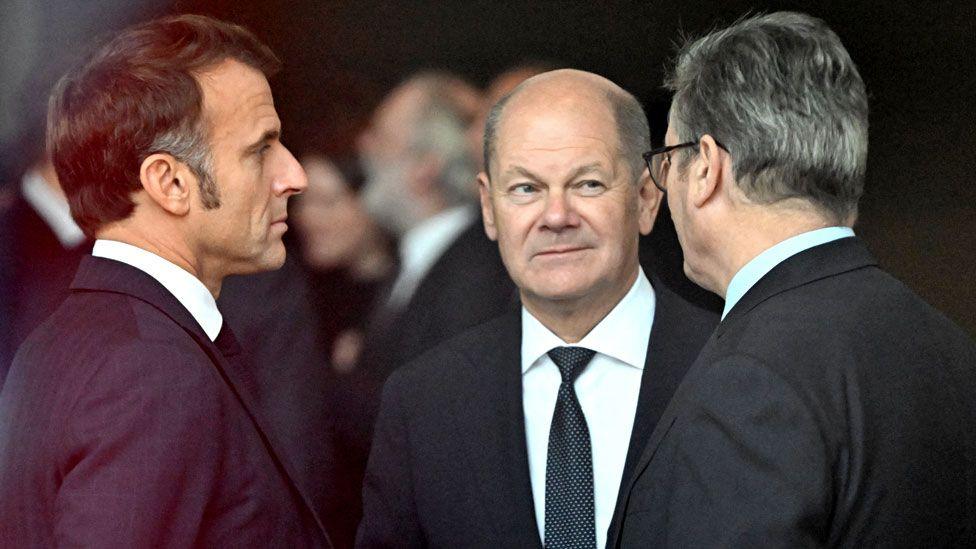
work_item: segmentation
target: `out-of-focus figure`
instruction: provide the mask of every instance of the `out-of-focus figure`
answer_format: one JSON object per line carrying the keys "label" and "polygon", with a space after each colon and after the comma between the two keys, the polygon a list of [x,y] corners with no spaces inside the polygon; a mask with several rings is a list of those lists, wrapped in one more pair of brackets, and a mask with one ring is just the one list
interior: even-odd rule
{"label": "out-of-focus figure", "polygon": [[394,89],[379,105],[369,127],[362,134],[358,144],[366,181],[361,194],[364,206],[380,226],[398,238],[399,270],[380,294],[369,316],[362,351],[354,371],[339,381],[336,401],[340,414],[338,445],[347,464],[351,497],[355,498],[355,517],[349,517],[351,535],[359,519],[359,490],[382,386],[390,372],[441,341],[497,315],[514,304],[514,288],[505,271],[497,249],[485,235],[476,203],[476,162],[470,155],[465,133],[481,106],[482,96],[463,80],[449,74],[428,72],[414,75]]}
{"label": "out-of-focus figure", "polygon": [[292,209],[300,237],[303,259],[312,272],[312,298],[319,317],[319,343],[329,352],[332,367],[339,372],[346,372],[353,368],[361,350],[365,320],[382,282],[394,268],[388,238],[371,219],[361,204],[357,191],[362,184],[350,165],[344,170],[324,156],[311,155],[301,159],[310,183],[308,188]]}
{"label": "out-of-focus figure", "polygon": [[399,238],[399,269],[388,290],[381,295],[368,324],[366,343],[358,368],[378,389],[390,371],[442,340],[501,312],[514,294],[496,250],[484,234],[475,202],[474,179],[477,169],[466,144],[465,132],[480,106],[481,97],[473,88],[454,76],[438,73],[421,73],[400,84],[380,105],[369,128],[363,133],[359,145],[367,180],[362,193],[365,206],[379,223]]}
{"label": "out-of-focus figure", "polygon": [[[43,113],[45,108],[48,85],[32,83],[29,93],[22,93],[21,103],[31,126],[20,138],[17,153],[23,162],[18,175],[8,182],[9,200],[0,203],[0,280],[0,317],[3,321],[0,337],[0,384],[1,388],[14,351],[35,328],[50,315],[69,293],[69,286],[82,257],[91,251],[92,244],[72,218],[67,200],[58,182],[57,175],[44,146]],[[46,74],[38,79],[53,78]]]}

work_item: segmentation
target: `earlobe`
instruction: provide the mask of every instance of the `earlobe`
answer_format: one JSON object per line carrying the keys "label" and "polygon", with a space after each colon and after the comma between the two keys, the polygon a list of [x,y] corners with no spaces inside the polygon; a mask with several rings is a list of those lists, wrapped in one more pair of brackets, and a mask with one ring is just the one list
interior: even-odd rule
{"label": "earlobe", "polygon": [[140,181],[144,190],[154,204],[173,215],[182,216],[187,214],[189,210],[192,173],[171,155],[164,153],[157,153],[151,155],[144,160],[140,167]]}
{"label": "earlobe", "polygon": [[489,239],[493,241],[497,241],[497,230],[494,222],[494,218],[490,194],[490,182],[486,173],[481,171],[477,177],[482,216],[485,232]]}
{"label": "earlobe", "polygon": [[650,234],[663,199],[664,195],[656,186],[651,179],[647,170],[645,169],[639,181],[638,195],[639,211],[639,229],[641,234],[646,235]]}

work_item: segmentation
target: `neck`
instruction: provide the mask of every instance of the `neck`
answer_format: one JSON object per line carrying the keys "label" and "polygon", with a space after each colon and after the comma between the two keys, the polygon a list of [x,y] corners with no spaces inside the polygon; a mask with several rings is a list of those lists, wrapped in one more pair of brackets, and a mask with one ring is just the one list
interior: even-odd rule
{"label": "neck", "polygon": [[221,287],[224,276],[208,272],[200,266],[194,255],[184,243],[154,235],[150,235],[129,223],[130,219],[108,225],[99,231],[96,237],[100,239],[107,239],[126,243],[150,252],[174,264],[188,272],[202,282],[216,299],[219,297]]}
{"label": "neck", "polygon": [[714,248],[721,252],[716,262],[716,271],[712,277],[716,287],[713,291],[724,297],[732,279],[744,266],[763,252],[785,240],[806,232],[839,224],[808,207],[804,208],[769,207],[750,207],[732,225],[736,229],[725,232],[727,238]]}
{"label": "neck", "polygon": [[567,343],[576,343],[580,341],[616,307],[633,285],[639,273],[635,266],[633,275],[629,278],[627,283],[614,288],[612,291],[593,296],[588,296],[578,299],[555,300],[543,298],[520,290],[521,300],[526,309],[548,329]]}

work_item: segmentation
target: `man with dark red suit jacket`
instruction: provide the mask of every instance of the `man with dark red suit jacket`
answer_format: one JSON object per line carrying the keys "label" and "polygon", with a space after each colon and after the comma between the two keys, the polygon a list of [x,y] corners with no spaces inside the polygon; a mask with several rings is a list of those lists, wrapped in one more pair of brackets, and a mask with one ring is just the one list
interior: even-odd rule
{"label": "man with dark red suit jacket", "polygon": [[309,499],[299,462],[269,426],[267,410],[231,330],[215,305],[224,276],[280,268],[286,256],[282,242],[288,198],[307,185],[301,167],[279,140],[280,126],[267,79],[280,65],[275,55],[244,29],[204,17],[182,16],[153,21],[121,33],[61,80],[54,91],[49,118],[49,141],[54,164],[77,223],[95,242],[91,256],[83,259],[66,301],[19,348],[0,398],[0,541],[14,547],[65,545],[138,547],[159,546],[329,547],[329,540]]}

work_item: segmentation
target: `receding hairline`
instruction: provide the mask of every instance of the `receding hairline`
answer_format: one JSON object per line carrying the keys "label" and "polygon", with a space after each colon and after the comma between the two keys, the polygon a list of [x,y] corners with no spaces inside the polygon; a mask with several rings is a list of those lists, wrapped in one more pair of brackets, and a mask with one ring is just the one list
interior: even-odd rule
{"label": "receding hairline", "polygon": [[[574,69],[560,69],[540,74],[525,80],[504,96],[492,107],[495,117],[495,121],[489,119],[484,138],[484,171],[490,180],[490,163],[495,156],[497,138],[501,127],[507,118],[506,114],[512,107],[511,103],[527,93],[531,93],[534,87],[544,84],[548,80],[556,79],[555,85],[558,86],[559,80],[581,82],[593,93],[591,97],[599,100],[609,113],[614,123],[614,132],[617,148],[621,156],[626,156],[625,121],[620,120],[621,113],[629,109],[638,110],[644,117],[644,126],[647,126],[646,116],[637,98],[612,81],[598,74]],[[577,91],[584,89],[581,85],[567,88],[565,84],[554,89]],[[648,147],[650,138],[648,128],[646,137]],[[639,177],[639,173],[634,175],[635,182]],[[575,101],[579,101],[583,98],[579,97]],[[515,106],[520,106],[516,101]]]}

